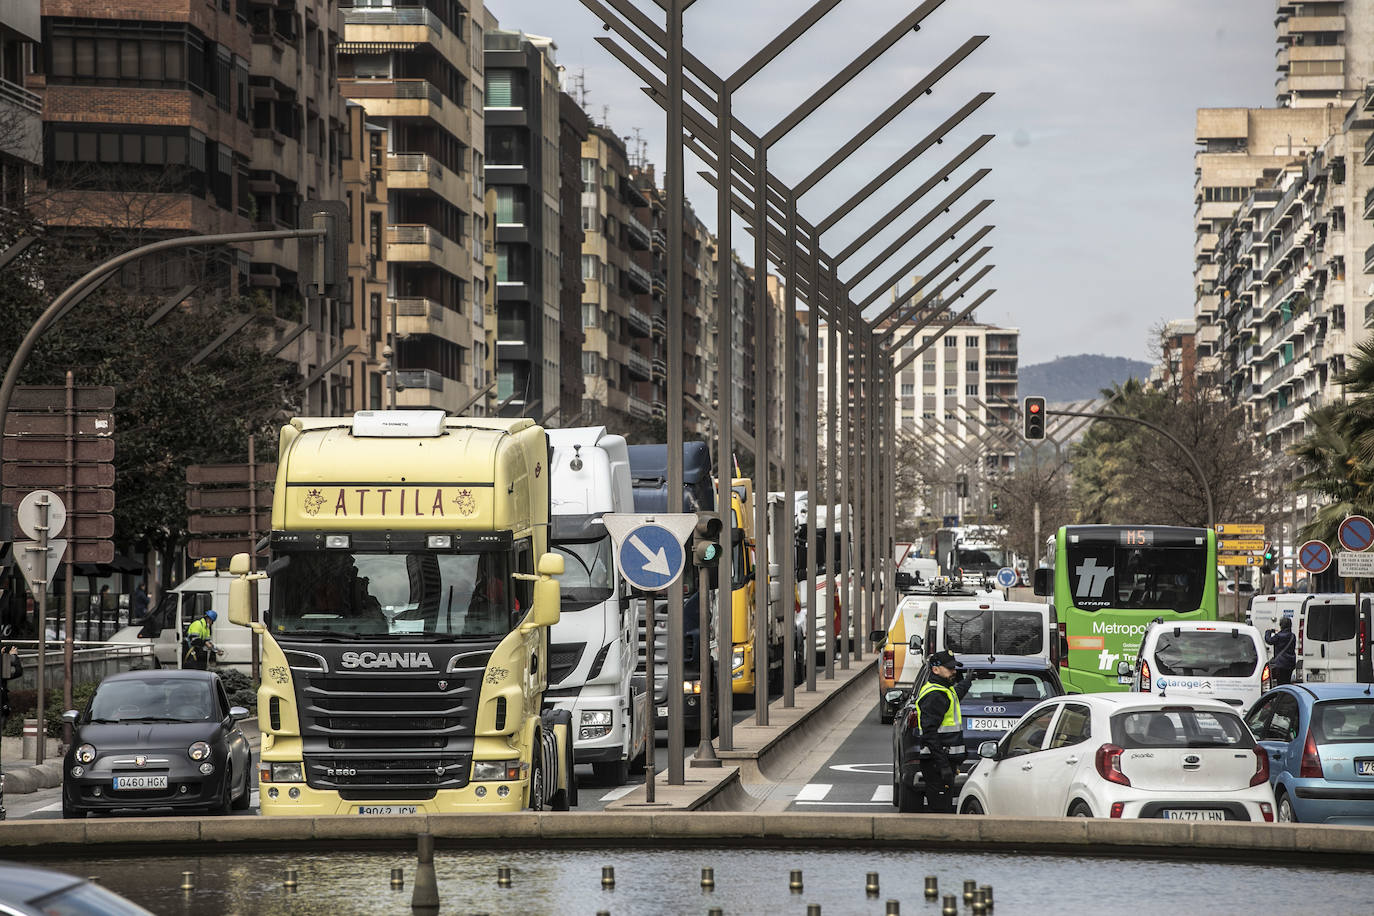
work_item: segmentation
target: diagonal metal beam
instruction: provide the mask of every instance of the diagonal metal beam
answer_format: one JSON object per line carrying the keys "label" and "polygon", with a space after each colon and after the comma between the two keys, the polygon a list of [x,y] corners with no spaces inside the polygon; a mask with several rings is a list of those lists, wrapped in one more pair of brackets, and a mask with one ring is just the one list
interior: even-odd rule
{"label": "diagonal metal beam", "polygon": [[807,31],[843,0],[819,0],[786,29],[772,40],[732,73],[724,82],[726,89],[733,94],[766,66],[801,35]]}
{"label": "diagonal metal beam", "polygon": [[[909,32],[918,27],[921,21],[942,4],[945,0],[927,0],[908,14],[828,81],[761,137],[764,148],[770,147],[798,125]],[[789,41],[796,39],[794,34]]]}
{"label": "diagonal metal beam", "polygon": [[198,365],[202,362],[234,335],[254,319],[255,314],[249,313],[240,316],[229,325],[224,331],[190,360],[190,365]]}
{"label": "diagonal metal beam", "polygon": [[[908,330],[900,342],[890,342],[886,349],[888,353],[895,356],[911,337],[923,330],[941,316],[943,309],[931,309],[923,319]],[[982,268],[950,298],[951,302],[961,297],[975,284],[993,268],[991,264]],[[929,292],[911,314],[916,314],[921,306],[933,300],[952,282],[956,282],[960,278],[956,276],[945,280]],[[966,267],[970,267],[991,250],[990,246],[985,246],[971,258]],[[892,334],[902,327],[907,318],[893,322]]]}
{"label": "diagonal metal beam", "polygon": [[873,193],[913,162],[933,145],[943,143],[943,138],[971,114],[994,96],[992,92],[983,92],[976,96],[919,141],[817,224],[817,229],[822,235],[855,209]]}
{"label": "diagonal metal beam", "polygon": [[[888,246],[880,256],[872,261],[870,265],[883,262],[943,214],[948,213],[951,207],[969,190],[990,173],[991,169],[981,169],[968,178],[953,192],[940,201]],[[929,179],[872,224],[873,225],[836,255],[836,264],[843,263],[884,229],[891,225],[897,216],[902,214],[932,188],[944,181],[943,176],[937,174]]]}
{"label": "diagonal metal beam", "polygon": [[[938,333],[933,337],[931,342],[940,338],[952,327],[973,311],[994,293],[997,289],[990,289],[981,294],[975,301],[953,317],[940,328]],[[894,371],[899,371],[917,357],[929,344],[924,344],[915,350],[896,366]]]}
{"label": "diagonal metal beam", "polygon": [[795,192],[799,198],[804,195],[875,134],[920,97],[933,91],[933,86],[981,45],[989,36],[974,36],[917,82],[886,109],[870,121],[868,125],[812,171],[796,187]]}
{"label": "diagonal metal beam", "polygon": [[[917,254],[875,287],[871,293],[863,299],[859,307],[866,309],[904,277],[910,274],[916,266],[950,240],[993,202],[989,199],[984,199],[962,216]],[[866,278],[879,266],[915,237],[916,233],[909,230],[878,255],[857,271],[848,281],[852,284],[857,284]],[[885,319],[903,303],[899,299],[882,314]]]}
{"label": "diagonal metal beam", "polygon": [[[859,304],[860,309],[868,309],[882,294],[890,289],[928,255],[940,247],[963,226],[957,224],[935,241],[891,276],[884,285],[879,286]],[[926,276],[937,275],[960,258],[973,245],[978,243],[994,228],[992,224],[983,226],[933,268],[927,270]],[[902,311],[903,307],[923,288],[914,284],[910,289],[885,308],[870,324],[873,328]],[[985,201],[974,210],[979,211],[989,202]],[[914,312],[915,308],[907,309],[908,313]],[[906,320],[905,316],[898,320]]]}

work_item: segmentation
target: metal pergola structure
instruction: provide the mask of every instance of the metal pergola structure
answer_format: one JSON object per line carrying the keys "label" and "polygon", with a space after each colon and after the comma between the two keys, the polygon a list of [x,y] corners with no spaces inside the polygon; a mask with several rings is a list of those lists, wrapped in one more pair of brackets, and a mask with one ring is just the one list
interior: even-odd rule
{"label": "metal pergola structure", "polygon": [[[814,562],[807,568],[808,641],[814,642],[839,585],[840,646],[826,636],[825,677],[863,657],[862,640],[896,603],[892,558],[895,516],[891,497],[897,427],[893,404],[897,371],[893,358],[911,336],[892,338],[924,311],[918,330],[941,318],[941,309],[969,292],[992,268],[970,269],[991,250],[977,247],[993,226],[980,226],[924,275],[924,281],[870,320],[863,314],[880,294],[959,236],[992,202],[984,199],[944,228],[935,241],[897,267],[867,298],[856,300],[850,290],[885,268],[920,232],[936,224],[989,173],[981,168],[922,214],[876,257],[842,277],[840,268],[993,139],[981,135],[834,254],[821,246],[823,236],[979,109],[993,94],[978,93],[815,224],[798,212],[799,200],[977,49],[987,38],[975,35],[917,81],[792,188],[768,171],[768,152],[836,93],[920,26],[946,0],[926,0],[899,18],[888,30],[769,129],[759,133],[734,119],[731,99],[779,55],[840,5],[843,0],[817,0],[731,74],[720,77],[683,46],[683,14],[696,0],[654,0],[666,17],[662,28],[630,0],[580,0],[613,35],[597,39],[666,111],[668,216],[667,398],[670,512],[681,497],[682,423],[681,360],[683,151],[687,147],[709,168],[705,176],[717,191],[718,401],[715,424],[721,513],[729,512],[734,431],[733,368],[730,334],[732,311],[732,218],[739,215],[753,236],[756,341],[768,332],[768,263],[777,266],[785,292],[784,315],[794,316],[798,299],[806,303],[809,321],[803,430],[809,539],[814,550],[817,509],[828,505],[830,524],[839,516],[841,556],[828,554],[819,592]],[[785,386],[780,449],[776,455],[767,414],[769,375],[764,345],[755,364],[756,570],[769,571],[766,506],[770,457],[779,457],[785,505],[794,506],[797,492],[796,384]],[[669,783],[683,782],[681,694],[669,688]],[[668,630],[669,685],[682,682],[682,596],[670,594]],[[722,663],[718,673],[719,747],[733,748],[731,667]],[[767,653],[755,652],[755,722],[768,723]],[[783,705],[793,705],[793,627],[785,626]],[[826,319],[827,405],[818,405],[820,321]],[[754,617],[758,644],[767,642],[768,588],[758,588]],[[718,608],[731,608],[731,554],[722,551]],[[732,614],[717,613],[717,640],[723,662],[734,640]],[[784,596],[798,586],[792,551],[784,551],[779,571]],[[795,337],[787,319],[782,350],[788,373],[795,364]],[[990,296],[989,289],[933,333],[937,338]],[[819,665],[815,652],[807,652],[807,689],[815,689]],[[819,438],[826,443],[826,480],[818,479]],[[713,757],[708,733],[703,735],[697,759]],[[970,277],[944,299],[940,296],[967,273]]]}

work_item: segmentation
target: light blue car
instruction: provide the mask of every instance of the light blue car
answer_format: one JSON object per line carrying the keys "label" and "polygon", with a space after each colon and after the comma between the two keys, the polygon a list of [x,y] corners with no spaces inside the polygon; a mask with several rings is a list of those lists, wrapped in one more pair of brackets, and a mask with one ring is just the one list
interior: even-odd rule
{"label": "light blue car", "polygon": [[1314,683],[1281,686],[1263,695],[1245,718],[1259,745],[1269,754],[1270,776],[1276,799],[1276,821],[1289,822],[1374,825],[1374,687],[1369,684]]}

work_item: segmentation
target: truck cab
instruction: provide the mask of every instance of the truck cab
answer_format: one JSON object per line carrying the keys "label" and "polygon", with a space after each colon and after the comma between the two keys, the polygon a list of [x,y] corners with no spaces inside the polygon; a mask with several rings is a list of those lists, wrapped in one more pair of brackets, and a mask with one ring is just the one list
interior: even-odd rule
{"label": "truck cab", "polygon": [[547,702],[569,711],[575,728],[574,762],[591,764],[599,780],[616,785],[626,782],[630,765],[644,754],[648,721],[646,691],[634,687],[638,631],[627,584],[617,568],[614,551],[601,516],[634,511],[628,452],[625,438],[609,434],[604,426],[551,430],[551,549],[564,557],[564,573],[560,580],[561,616],[550,632]]}

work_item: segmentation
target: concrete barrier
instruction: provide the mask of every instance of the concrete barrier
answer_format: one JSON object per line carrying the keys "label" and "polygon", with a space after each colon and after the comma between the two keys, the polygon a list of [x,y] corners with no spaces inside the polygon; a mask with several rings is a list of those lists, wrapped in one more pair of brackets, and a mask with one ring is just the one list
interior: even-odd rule
{"label": "concrete barrier", "polygon": [[442,849],[626,847],[803,848],[957,849],[963,851],[1062,853],[1077,856],[1136,856],[1171,860],[1280,861],[1287,865],[1326,865],[1374,869],[1374,828],[1360,827],[1058,818],[1004,818],[946,815],[779,814],[623,811],[612,813],[521,813],[482,815],[426,815],[378,819],[343,816],[311,818],[177,817],[0,822],[0,858],[35,859],[49,856],[261,853],[348,848],[413,850],[418,833],[431,832]]}

